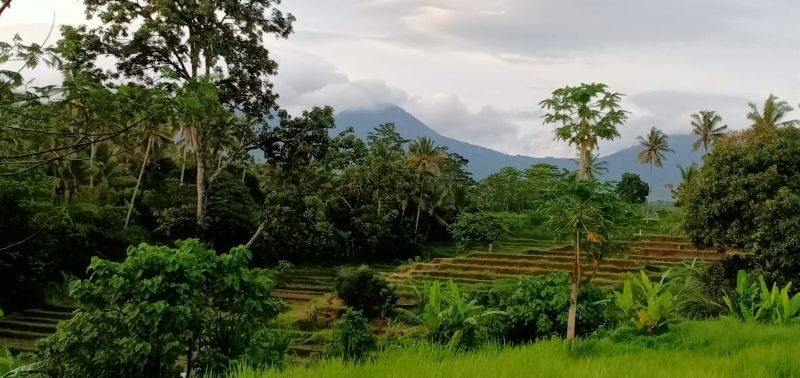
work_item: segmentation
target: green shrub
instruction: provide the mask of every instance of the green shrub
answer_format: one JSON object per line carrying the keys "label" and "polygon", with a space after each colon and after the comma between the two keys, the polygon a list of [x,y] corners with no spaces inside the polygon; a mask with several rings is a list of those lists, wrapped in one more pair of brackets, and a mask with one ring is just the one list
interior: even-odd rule
{"label": "green shrub", "polygon": [[429,340],[435,343],[446,345],[451,349],[470,349],[478,346],[487,340],[488,330],[496,316],[505,314],[500,311],[485,308],[477,303],[474,299],[468,300],[459,290],[455,283],[450,279],[444,287],[437,279],[428,287],[424,294],[425,304],[421,314],[413,317],[426,328]]}
{"label": "green shrub", "polygon": [[[569,306],[570,290],[570,275],[564,272],[528,278],[519,280],[511,294],[500,298],[500,307],[507,315],[502,327],[498,336],[508,342],[518,343],[556,336],[561,337],[565,336],[567,328],[567,315]],[[607,322],[605,311],[607,299],[605,293],[596,287],[588,285],[583,285],[579,294],[577,316],[576,335],[589,335]]]}
{"label": "green shrub", "polygon": [[249,366],[259,368],[273,368],[280,369],[285,366],[287,359],[287,354],[290,341],[289,337],[285,334],[278,331],[262,329],[254,333],[250,339],[249,344],[240,360]]}
{"label": "green shrub", "polygon": [[737,286],[734,296],[726,295],[723,299],[733,317],[746,322],[759,322],[771,324],[784,324],[800,320],[800,293],[790,297],[789,293],[791,282],[787,283],[782,289],[774,282],[770,290],[761,274],[758,278],[758,282],[750,282],[745,271],[740,269],[737,276]]}
{"label": "green shrub", "polygon": [[480,243],[488,247],[491,253],[493,243],[504,239],[508,236],[508,232],[501,218],[496,215],[484,212],[478,213],[461,213],[453,224],[450,225],[450,232],[457,245],[458,251],[465,251],[472,243]]}
{"label": "green shrub", "polygon": [[640,271],[640,275],[624,281],[622,292],[615,292],[615,303],[624,315],[629,318],[633,326],[640,332],[652,335],[660,333],[665,330],[670,322],[676,320],[676,298],[665,283],[668,273],[664,274],[660,282],[652,282],[644,271]]}
{"label": "green shrub", "polygon": [[394,289],[388,285],[385,279],[372,269],[366,265],[362,265],[357,268],[345,268],[340,270],[335,282],[335,289],[338,296],[343,300],[345,304],[369,317],[380,316],[382,319],[388,312],[392,310],[396,302],[396,294]]}
{"label": "green shrub", "polygon": [[333,333],[326,347],[326,354],[333,357],[338,357],[348,361],[363,362],[376,345],[376,337],[369,328],[367,320],[359,311],[348,310],[340,320],[336,322],[333,328]]}
{"label": "green shrub", "polygon": [[89,268],[91,275],[89,279],[72,281],[70,294],[80,306],[72,318],[59,324],[57,332],[40,342],[38,357],[43,372],[49,376],[68,377],[175,377],[180,369],[176,363],[181,356],[189,355],[186,368],[191,375],[201,372],[220,372],[228,368],[231,362],[240,358],[248,348],[257,348],[250,341],[264,341],[254,337],[284,306],[282,302],[269,296],[274,285],[263,271],[249,268],[250,252],[243,248],[235,248],[228,253],[219,254],[206,248],[196,240],[178,242],[178,248],[158,247],[145,244],[129,248],[127,260],[118,263],[95,258]]}

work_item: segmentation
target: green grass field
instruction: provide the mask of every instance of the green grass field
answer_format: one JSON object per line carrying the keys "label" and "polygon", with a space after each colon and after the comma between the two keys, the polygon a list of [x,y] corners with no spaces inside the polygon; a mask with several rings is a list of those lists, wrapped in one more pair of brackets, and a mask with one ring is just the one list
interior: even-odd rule
{"label": "green grass field", "polygon": [[600,337],[579,341],[572,347],[562,340],[552,340],[515,348],[489,347],[474,353],[454,353],[424,344],[383,352],[373,360],[362,365],[347,364],[336,360],[322,361],[308,367],[294,366],[282,372],[270,371],[255,371],[244,367],[231,374],[230,378],[296,377],[448,377],[728,377],[800,377],[800,359],[796,358],[800,346],[800,326],[783,327],[740,324],[730,320],[701,321],[678,324],[668,333],[660,336],[624,338],[617,336]]}

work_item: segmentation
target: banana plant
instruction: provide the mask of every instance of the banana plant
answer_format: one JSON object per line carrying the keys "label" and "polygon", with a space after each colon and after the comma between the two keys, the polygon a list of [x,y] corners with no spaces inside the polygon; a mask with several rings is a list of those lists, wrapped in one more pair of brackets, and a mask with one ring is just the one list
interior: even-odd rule
{"label": "banana plant", "polygon": [[441,282],[436,279],[426,290],[424,307],[419,315],[410,314],[412,318],[426,328],[430,340],[446,345],[451,349],[455,349],[473,346],[476,334],[481,332],[487,319],[496,316],[505,314],[503,311],[489,310],[477,304],[476,300],[468,300],[464,297],[455,283],[451,279],[443,286]]}
{"label": "banana plant", "polygon": [[641,332],[649,334],[654,334],[666,328],[674,319],[674,311],[675,297],[665,284],[665,280],[669,275],[669,270],[664,274],[659,282],[652,282],[644,271],[640,271],[639,277],[624,280],[622,293],[615,291],[615,303],[625,316],[629,317],[636,328]]}
{"label": "banana plant", "polygon": [[775,282],[770,289],[762,275],[758,276],[758,283],[751,283],[745,270],[740,270],[737,274],[736,298],[726,294],[723,299],[729,310],[731,316],[740,320],[751,323],[785,324],[798,321],[800,317],[800,293],[790,297],[789,292],[791,288],[791,282],[780,289]]}

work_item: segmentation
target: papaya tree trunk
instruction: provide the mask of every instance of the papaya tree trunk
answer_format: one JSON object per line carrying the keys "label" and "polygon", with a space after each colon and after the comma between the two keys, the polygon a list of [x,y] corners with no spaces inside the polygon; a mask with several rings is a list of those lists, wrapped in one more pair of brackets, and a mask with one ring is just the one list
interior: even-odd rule
{"label": "papaya tree trunk", "polygon": [[147,145],[145,153],[138,177],[137,181],[129,206],[124,225],[124,228],[127,229],[134,205],[143,177],[143,173],[144,173],[152,146],[152,135],[148,139]]}
{"label": "papaya tree trunk", "polygon": [[577,303],[580,287],[581,270],[580,259],[580,231],[576,231],[575,256],[573,266],[573,273],[571,285],[570,302],[568,313],[568,322],[566,340],[574,340],[576,327]]}
{"label": "papaya tree trunk", "polygon": [[191,132],[194,134],[193,139],[195,143],[194,151],[196,163],[196,194],[197,198],[196,209],[197,223],[200,224],[203,219],[205,210],[206,182],[205,178],[206,174],[205,160],[202,152],[201,143],[197,129],[193,128]]}

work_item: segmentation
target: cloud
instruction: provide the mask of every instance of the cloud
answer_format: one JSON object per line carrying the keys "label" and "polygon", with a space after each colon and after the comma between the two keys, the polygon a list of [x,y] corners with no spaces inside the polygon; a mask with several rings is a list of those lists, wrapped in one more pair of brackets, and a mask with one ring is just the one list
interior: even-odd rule
{"label": "cloud", "polygon": [[331,63],[316,55],[293,49],[285,49],[275,56],[280,63],[280,73],[275,79],[275,87],[280,96],[278,104],[293,112],[299,112],[312,106],[330,105],[339,110],[359,108],[368,108],[387,103],[398,104],[404,103],[409,96],[402,90],[391,88],[379,80],[352,80],[337,70]]}

